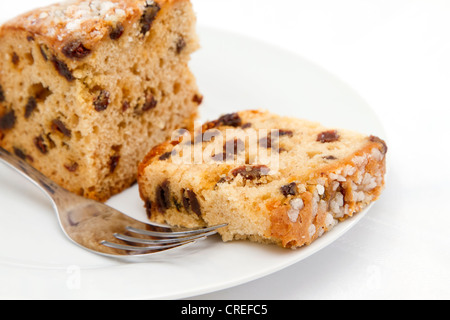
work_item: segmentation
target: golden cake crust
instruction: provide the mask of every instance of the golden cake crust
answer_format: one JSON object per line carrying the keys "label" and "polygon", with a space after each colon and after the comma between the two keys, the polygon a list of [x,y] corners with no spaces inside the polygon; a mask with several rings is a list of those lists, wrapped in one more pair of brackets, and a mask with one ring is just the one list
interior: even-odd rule
{"label": "golden cake crust", "polygon": [[113,32],[121,25],[126,26],[140,19],[148,6],[156,4],[160,10],[166,10],[176,2],[185,1],[189,0],[158,0],[154,1],[132,0],[74,0],[34,9],[28,12],[18,16],[4,23],[0,28],[0,37],[3,33],[15,30],[27,31],[31,37],[45,38],[45,42],[55,51],[60,51],[65,47],[76,41],[80,41],[88,50],[94,50],[96,45]]}
{"label": "golden cake crust", "polygon": [[189,0],[73,0],[30,11],[0,26],[0,146],[21,157],[57,183],[75,193],[103,202],[136,182],[138,164],[150,148],[166,140],[176,128],[192,127],[202,99],[189,65],[191,54],[199,48],[196,26],[196,16]]}
{"label": "golden cake crust", "polygon": [[[217,120],[206,123],[197,131],[166,142],[152,149],[139,165],[138,179],[140,194],[145,204],[149,218],[156,222],[185,227],[196,227],[229,224],[218,231],[224,241],[245,239],[265,243],[274,243],[286,248],[297,248],[311,243],[340,222],[361,211],[378,198],[384,188],[384,181],[387,146],[382,139],[342,129],[326,128],[317,123],[286,117],[281,117],[264,111],[250,110],[222,116]],[[268,149],[278,162],[260,162],[262,157],[255,157],[255,162],[250,154],[251,147],[243,142],[251,136],[251,130],[259,131],[256,141],[258,150]],[[197,148],[203,154],[203,162],[195,162],[195,156],[185,158],[189,162],[180,162],[179,155],[185,155]],[[220,139],[231,132],[231,138]],[[209,139],[214,132],[220,132]],[[215,143],[219,148],[211,148]]]}

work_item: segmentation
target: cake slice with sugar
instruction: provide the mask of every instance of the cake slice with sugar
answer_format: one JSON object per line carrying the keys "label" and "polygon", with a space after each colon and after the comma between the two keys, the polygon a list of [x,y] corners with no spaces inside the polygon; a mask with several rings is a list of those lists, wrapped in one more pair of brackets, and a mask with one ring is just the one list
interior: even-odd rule
{"label": "cake slice with sugar", "polygon": [[191,55],[199,46],[195,28],[196,20],[191,3],[187,0],[72,0],[31,11],[7,22],[0,29],[0,146],[19,156],[62,186],[80,195],[103,201],[127,188],[136,181],[138,164],[149,149],[169,138],[174,129],[192,126],[202,99],[188,65]]}
{"label": "cake slice with sugar", "polygon": [[229,224],[219,231],[224,241],[246,239],[263,243],[273,243],[288,248],[297,248],[309,244],[343,220],[352,216],[365,208],[379,197],[384,187],[385,166],[387,147],[384,141],[374,136],[367,136],[347,130],[324,127],[318,123],[276,115],[263,111],[244,111],[226,115],[215,121],[209,122],[192,135],[188,132],[182,132],[169,141],[154,148],[140,165],[138,179],[140,192],[150,219],[155,222],[184,227],[196,227]]}

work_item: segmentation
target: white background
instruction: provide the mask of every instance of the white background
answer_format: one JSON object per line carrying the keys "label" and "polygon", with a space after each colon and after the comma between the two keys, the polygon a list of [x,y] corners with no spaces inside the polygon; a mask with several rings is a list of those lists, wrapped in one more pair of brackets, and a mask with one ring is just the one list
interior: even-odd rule
{"label": "white background", "polygon": [[[450,299],[450,210],[447,203],[450,193],[450,10],[450,0],[271,0],[192,0],[198,16],[198,23],[247,35],[296,53],[323,67],[354,88],[373,108],[384,124],[388,136],[390,176],[385,193],[366,217],[355,227],[333,244],[303,261],[267,277],[233,288],[194,298],[199,299]],[[0,19],[4,20],[32,7],[54,2],[46,0],[24,0],[15,2],[0,1]]]}

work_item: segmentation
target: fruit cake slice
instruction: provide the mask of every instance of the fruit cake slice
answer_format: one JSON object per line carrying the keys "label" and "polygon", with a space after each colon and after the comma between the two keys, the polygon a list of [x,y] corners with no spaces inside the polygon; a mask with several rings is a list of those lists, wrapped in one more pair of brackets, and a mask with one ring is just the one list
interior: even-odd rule
{"label": "fruit cake slice", "polygon": [[326,128],[319,124],[303,120],[279,116],[263,111],[245,111],[222,116],[218,120],[206,123],[197,133],[181,132],[170,141],[155,147],[140,165],[138,177],[140,192],[150,219],[158,223],[166,223],[174,226],[193,227],[229,224],[219,231],[224,241],[244,239],[265,243],[274,243],[287,248],[296,248],[309,244],[338,223],[365,208],[379,197],[384,187],[386,144],[379,138],[339,129]]}
{"label": "fruit cake slice", "polygon": [[196,20],[190,0],[72,0],[31,11],[4,24],[0,29],[0,146],[21,157],[62,186],[83,196],[103,201],[127,188],[136,181],[138,164],[152,147],[168,139],[175,128],[191,127],[202,99],[188,65],[191,55],[199,46],[195,28]]}

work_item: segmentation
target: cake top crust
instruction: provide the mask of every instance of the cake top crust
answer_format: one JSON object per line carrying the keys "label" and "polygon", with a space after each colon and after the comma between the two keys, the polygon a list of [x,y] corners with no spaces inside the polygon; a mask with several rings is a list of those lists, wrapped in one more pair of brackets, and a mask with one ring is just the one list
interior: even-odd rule
{"label": "cake top crust", "polygon": [[[16,17],[2,25],[0,28],[0,37],[8,30],[23,30],[29,33],[29,39],[40,37],[44,38],[49,45],[56,47],[63,48],[72,44],[77,41],[82,42],[83,46],[90,48],[105,37],[109,35],[112,39],[126,24],[138,22],[145,24],[146,17],[150,24],[159,11],[165,6],[181,0],[69,0],[44,7],[35,9]],[[143,25],[142,30],[144,34],[148,31]]]}
{"label": "cake top crust", "polygon": [[139,166],[139,174],[144,175],[147,167],[151,166],[153,170],[175,175],[184,174],[190,182],[197,181],[201,175],[201,184],[207,189],[226,182],[238,181],[240,176],[244,185],[268,185],[274,181],[281,181],[285,184],[294,181],[306,181],[327,172],[334,172],[357,156],[357,152],[365,149],[368,153],[375,152],[377,157],[384,157],[387,151],[386,143],[378,138],[343,129],[331,129],[310,121],[278,116],[263,110],[248,110],[222,116],[217,120],[205,123],[197,132],[181,132],[180,138],[160,145],[152,149]]}

